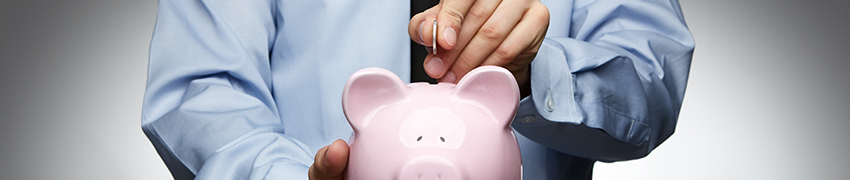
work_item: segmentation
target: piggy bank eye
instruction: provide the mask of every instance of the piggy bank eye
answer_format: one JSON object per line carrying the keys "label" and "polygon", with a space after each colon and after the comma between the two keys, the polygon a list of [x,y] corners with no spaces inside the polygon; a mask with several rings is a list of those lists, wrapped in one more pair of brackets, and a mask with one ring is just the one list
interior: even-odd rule
{"label": "piggy bank eye", "polygon": [[445,142],[445,139],[442,137],[440,137],[440,140],[443,142]]}
{"label": "piggy bank eye", "polygon": [[417,142],[422,140],[422,136],[420,136],[417,138]]}

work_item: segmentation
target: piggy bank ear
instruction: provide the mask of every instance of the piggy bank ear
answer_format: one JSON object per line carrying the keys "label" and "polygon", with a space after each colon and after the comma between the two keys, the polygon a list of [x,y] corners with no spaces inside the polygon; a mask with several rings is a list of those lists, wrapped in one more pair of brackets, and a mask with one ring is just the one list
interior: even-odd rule
{"label": "piggy bank ear", "polygon": [[509,126],[515,114],[519,100],[519,91],[517,83],[513,75],[507,70],[501,67],[495,66],[483,66],[474,69],[463,77],[459,82],[454,91],[455,95],[464,100],[469,100],[477,102],[492,114],[497,122]]}
{"label": "piggy bank ear", "polygon": [[342,97],[342,104],[344,113],[350,124],[356,130],[363,127],[368,123],[368,119],[365,119],[369,113],[384,105],[391,104],[406,98],[408,88],[400,78],[390,71],[380,68],[367,68],[358,71],[351,76],[346,85]]}

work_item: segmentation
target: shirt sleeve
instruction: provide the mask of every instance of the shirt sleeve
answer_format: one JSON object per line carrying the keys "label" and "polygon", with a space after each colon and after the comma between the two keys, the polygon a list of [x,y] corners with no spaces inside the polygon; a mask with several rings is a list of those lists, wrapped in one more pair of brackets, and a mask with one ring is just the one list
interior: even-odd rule
{"label": "shirt sleeve", "polygon": [[307,171],[313,161],[312,150],[294,138],[285,135],[272,94],[269,54],[276,30],[274,2],[261,0],[241,1],[205,1],[161,0],[159,4],[158,15],[150,49],[149,70],[142,115],[142,128],[176,179],[307,179]]}
{"label": "shirt sleeve", "polygon": [[516,130],[535,142],[565,153],[601,161],[619,161],[644,157],[673,133],[683,98],[694,46],[693,38],[686,25],[677,0],[635,1],[576,1],[572,6],[570,30],[560,33],[549,33],[531,66],[531,95],[522,99],[513,126]]}

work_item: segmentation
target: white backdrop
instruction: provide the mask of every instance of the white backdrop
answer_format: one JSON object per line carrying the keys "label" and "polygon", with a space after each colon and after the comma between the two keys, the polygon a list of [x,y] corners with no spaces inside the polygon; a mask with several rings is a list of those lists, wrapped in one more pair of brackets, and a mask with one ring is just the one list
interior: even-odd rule
{"label": "white backdrop", "polygon": [[598,162],[594,174],[598,179],[833,179],[846,179],[850,178],[850,103],[850,70],[850,1],[736,1],[690,0],[680,2],[688,24],[696,39],[696,47],[683,106],[675,134],[644,159],[607,164]]}
{"label": "white backdrop", "polygon": [[[850,70],[850,6],[850,1],[824,0],[771,1],[763,0],[721,1],[683,0],[681,5],[697,43],[685,100],[676,133],[645,159],[614,163],[597,163],[594,176],[598,179],[850,179],[850,139]],[[107,1],[41,2],[0,0],[0,119],[0,179],[167,179],[171,176],[140,128],[140,110],[145,83],[148,46],[156,15],[156,1]]]}

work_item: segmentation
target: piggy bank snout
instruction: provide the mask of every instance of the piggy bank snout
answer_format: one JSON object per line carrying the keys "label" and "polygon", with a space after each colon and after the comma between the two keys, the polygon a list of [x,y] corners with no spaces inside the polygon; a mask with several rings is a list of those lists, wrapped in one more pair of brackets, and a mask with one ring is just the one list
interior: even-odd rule
{"label": "piggy bank snout", "polygon": [[403,180],[457,180],[461,179],[461,175],[458,169],[458,167],[446,159],[438,156],[429,155],[415,158],[407,162],[403,168],[398,179]]}

